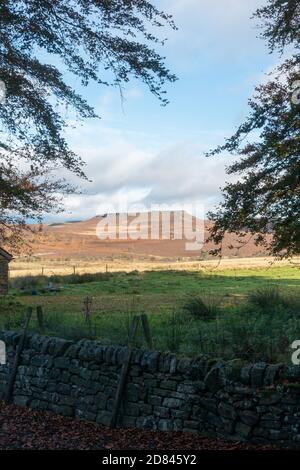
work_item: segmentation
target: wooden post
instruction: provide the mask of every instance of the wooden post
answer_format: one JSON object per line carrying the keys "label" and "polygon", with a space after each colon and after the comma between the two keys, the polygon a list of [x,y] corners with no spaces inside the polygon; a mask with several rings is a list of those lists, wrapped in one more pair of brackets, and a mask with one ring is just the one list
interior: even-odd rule
{"label": "wooden post", "polygon": [[32,313],[32,307],[29,307],[27,311],[26,319],[24,325],[22,334],[18,344],[16,352],[12,369],[8,380],[8,384],[7,389],[5,395],[5,400],[9,403],[12,399],[15,381],[20,360],[21,355],[24,345],[27,331],[31,317]]}
{"label": "wooden post", "polygon": [[37,311],[37,318],[39,331],[42,335],[43,334],[45,330],[44,325],[43,311],[42,306],[37,306],[36,313]]}
{"label": "wooden post", "polygon": [[91,329],[92,323],[91,325],[92,311],[92,297],[88,297],[88,295],[84,300],[84,306],[83,310],[84,314],[85,322],[88,324],[89,334],[91,334]]}
{"label": "wooden post", "polygon": [[44,274],[44,267],[42,267],[42,277]]}
{"label": "wooden post", "polygon": [[76,272],[76,266],[73,266],[73,273],[75,276]]}
{"label": "wooden post", "polygon": [[118,386],[114,405],[111,418],[110,424],[111,428],[116,426],[119,411],[122,400],[127,378],[128,372],[130,367],[132,356],[134,341],[136,335],[139,322],[140,318],[139,316],[134,316],[131,326],[130,330],[128,346],[127,356],[125,361],[122,367],[120,378]]}
{"label": "wooden post", "polygon": [[142,324],[145,338],[148,346],[152,351],[153,348],[153,342],[150,329],[149,322],[148,318],[146,314],[142,314],[141,317]]}

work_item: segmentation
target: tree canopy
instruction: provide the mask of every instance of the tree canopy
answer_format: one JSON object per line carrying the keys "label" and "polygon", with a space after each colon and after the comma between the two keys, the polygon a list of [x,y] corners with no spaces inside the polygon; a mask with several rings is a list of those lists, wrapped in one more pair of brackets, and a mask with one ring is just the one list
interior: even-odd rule
{"label": "tree canopy", "polygon": [[18,239],[16,227],[23,228],[27,218],[39,218],[42,214],[55,210],[58,206],[58,195],[71,190],[70,186],[64,181],[51,177],[53,168],[64,168],[84,178],[83,161],[69,147],[64,134],[67,124],[59,108],[62,104],[75,110],[79,119],[96,118],[95,110],[67,83],[66,72],[79,77],[82,85],[87,86],[91,81],[101,85],[123,87],[132,77],[144,82],[163,105],[167,104],[164,86],[167,81],[172,82],[177,78],[165,67],[164,60],[155,50],[161,42],[154,34],[155,29],[165,26],[176,28],[171,17],[155,8],[149,0],[0,0],[0,79],[5,88],[6,99],[0,101],[0,239],[3,243]]}
{"label": "tree canopy", "polygon": [[[241,244],[246,243],[250,235],[255,238],[256,243],[265,246],[270,254],[280,257],[290,257],[300,253],[300,81],[300,0],[268,0],[267,4],[255,12],[254,19],[258,19],[262,31],[261,35],[267,42],[270,52],[277,50],[286,54],[289,47],[290,56],[279,65],[263,84],[257,87],[253,98],[249,101],[250,112],[245,122],[239,126],[236,133],[210,155],[223,154],[227,152],[241,157],[227,168],[227,174],[236,176],[237,182],[227,183],[223,190],[224,201],[209,216],[215,223],[210,237],[221,246],[225,231],[235,232],[238,236]],[[273,234],[266,238],[265,234]]]}

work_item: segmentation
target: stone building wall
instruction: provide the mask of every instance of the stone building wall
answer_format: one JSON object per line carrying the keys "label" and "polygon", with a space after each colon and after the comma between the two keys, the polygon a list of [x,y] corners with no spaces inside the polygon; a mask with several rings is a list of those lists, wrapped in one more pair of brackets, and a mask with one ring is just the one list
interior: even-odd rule
{"label": "stone building wall", "polygon": [[[242,440],[258,443],[271,443],[286,447],[300,447],[300,366],[270,365],[264,363],[244,364],[240,361],[224,362],[205,358],[189,359],[170,354],[135,350],[118,425],[166,431],[185,431],[195,433],[205,433],[234,440]],[[17,375],[14,393],[14,403],[42,410],[50,410],[57,413],[103,424],[109,424],[121,368],[126,355],[126,348],[106,346],[87,340],[76,342],[36,335],[32,335],[27,338]],[[4,396],[9,371],[19,338],[19,332],[0,332],[0,339],[6,342],[7,364],[0,366],[0,398]]]}
{"label": "stone building wall", "polygon": [[8,262],[6,259],[2,259],[0,254],[0,295],[7,294],[8,290]]}

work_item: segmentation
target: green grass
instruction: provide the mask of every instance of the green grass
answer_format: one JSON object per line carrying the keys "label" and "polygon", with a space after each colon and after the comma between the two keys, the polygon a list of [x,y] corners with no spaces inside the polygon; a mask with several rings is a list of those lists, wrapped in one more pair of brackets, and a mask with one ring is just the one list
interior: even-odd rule
{"label": "green grass", "polygon": [[[47,333],[73,339],[88,337],[107,343],[126,344],[131,319],[134,314],[148,313],[155,349],[168,350],[193,356],[200,354],[231,359],[239,357],[247,360],[290,361],[291,352],[290,345],[294,340],[300,338],[300,271],[296,266],[265,269],[250,269],[207,272],[160,271],[105,274],[105,273],[68,276],[21,278],[12,281],[11,294],[5,305],[0,302],[0,327],[19,328],[22,323],[22,314],[27,306],[43,305]],[[83,303],[86,296],[92,297],[92,322],[90,327],[84,322]],[[49,280],[56,287],[61,287],[58,293],[42,293]],[[139,346],[146,346],[141,333],[136,341]],[[33,330],[37,328],[35,317],[31,325]]]}

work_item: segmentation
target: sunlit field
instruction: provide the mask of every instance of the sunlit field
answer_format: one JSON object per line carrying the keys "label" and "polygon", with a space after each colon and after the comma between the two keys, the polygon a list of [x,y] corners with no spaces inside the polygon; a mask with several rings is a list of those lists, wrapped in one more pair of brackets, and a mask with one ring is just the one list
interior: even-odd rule
{"label": "sunlit field", "polygon": [[43,275],[49,277],[55,274],[62,275],[77,274],[104,272],[120,272],[118,271],[130,272],[134,270],[142,271],[157,270],[174,270],[203,271],[207,272],[216,270],[221,271],[225,269],[260,268],[281,267],[283,266],[300,267],[300,257],[294,259],[292,263],[286,260],[276,260],[271,257],[231,258],[226,258],[201,261],[185,259],[174,260],[174,258],[168,259],[156,256],[141,258],[124,257],[120,258],[111,256],[104,259],[84,259],[80,260],[76,259],[41,259],[32,257],[24,258],[17,258],[10,263],[10,277],[31,276]]}
{"label": "sunlit field", "polygon": [[[67,267],[53,261],[51,266],[45,263],[44,275],[32,276],[41,270],[42,266],[32,263],[26,268],[26,262],[12,265],[10,295],[1,305],[1,327],[20,329],[27,306],[43,306],[46,333],[71,339],[90,338],[106,343],[126,344],[131,320],[134,314],[147,313],[149,320],[155,349],[193,356],[204,354],[213,358],[239,359],[247,361],[262,360],[274,362],[290,360],[291,353],[290,344],[300,336],[300,270],[297,264],[278,263],[252,267],[248,260],[238,260],[239,265],[230,260],[224,260],[219,267],[214,263],[194,263],[177,266],[157,263],[148,271],[149,264],[134,265],[137,269],[117,270],[117,264],[113,265],[116,271],[105,265],[96,274],[97,262],[81,262],[74,275],[71,264]],[[91,303],[91,321],[87,324],[84,314],[84,302],[88,297]],[[136,341],[137,346],[146,347],[141,332]],[[31,323],[31,331],[38,331],[35,314]],[[66,270],[64,275],[58,274],[60,268]]]}

